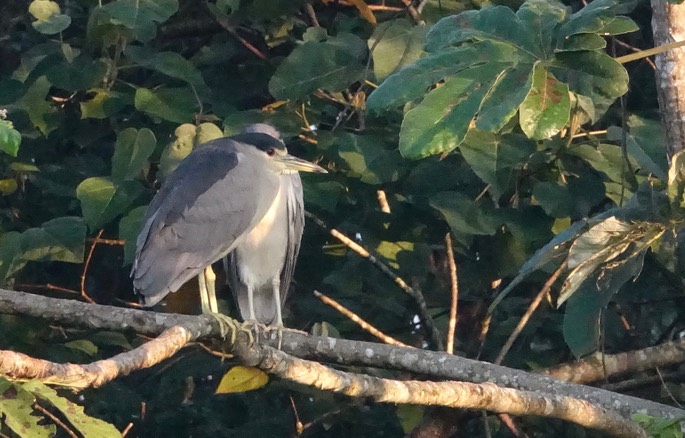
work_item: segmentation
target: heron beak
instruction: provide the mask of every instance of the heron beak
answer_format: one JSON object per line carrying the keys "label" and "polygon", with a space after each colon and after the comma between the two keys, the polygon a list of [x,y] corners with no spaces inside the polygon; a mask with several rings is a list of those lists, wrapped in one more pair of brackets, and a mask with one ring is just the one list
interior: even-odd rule
{"label": "heron beak", "polygon": [[308,161],[301,159],[289,154],[288,154],[275,158],[279,161],[284,164],[287,169],[294,171],[306,172],[321,173],[328,173],[327,170],[318,165]]}

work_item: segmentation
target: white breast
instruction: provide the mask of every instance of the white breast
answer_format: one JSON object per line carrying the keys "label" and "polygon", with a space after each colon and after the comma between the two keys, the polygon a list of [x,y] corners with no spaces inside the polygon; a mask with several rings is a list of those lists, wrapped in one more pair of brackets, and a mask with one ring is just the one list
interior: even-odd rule
{"label": "white breast", "polygon": [[281,176],[278,194],[262,219],[250,232],[246,234],[235,250],[239,263],[239,275],[243,283],[249,288],[255,289],[267,284],[271,284],[272,278],[279,277],[283,268],[286,256],[288,241],[288,221],[286,195],[288,188],[286,178]]}

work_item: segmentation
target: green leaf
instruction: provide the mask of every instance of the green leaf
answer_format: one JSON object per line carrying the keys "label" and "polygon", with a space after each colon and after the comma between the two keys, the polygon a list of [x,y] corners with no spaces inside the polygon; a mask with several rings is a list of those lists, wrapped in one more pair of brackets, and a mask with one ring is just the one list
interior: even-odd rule
{"label": "green leaf", "polygon": [[172,173],[183,159],[197,146],[206,142],[223,136],[223,132],[215,125],[211,123],[204,123],[198,126],[190,124],[184,124],[177,127],[174,133],[175,137],[173,141],[166,146],[161,155],[159,166],[159,175],[163,179]]}
{"label": "green leaf", "polygon": [[67,61],[56,63],[46,71],[46,76],[50,83],[56,87],[73,92],[85,90],[95,87],[101,84],[107,72],[107,66],[105,62],[98,60],[93,60],[86,56],[79,56],[71,63]]}
{"label": "green leaf", "polygon": [[498,132],[516,113],[519,107],[529,93],[533,84],[533,70],[530,65],[524,64],[520,64],[515,67],[506,70],[496,81],[490,92],[484,98],[477,116],[476,123],[476,127],[481,130],[489,132]]}
{"label": "green leaf", "polygon": [[90,100],[80,102],[81,116],[82,119],[90,118],[99,119],[105,119],[117,113],[127,105],[133,103],[130,95],[108,90],[96,88],[88,91],[95,93]]}
{"label": "green leaf", "polygon": [[157,90],[152,90],[144,88],[137,88],[134,102],[137,110],[142,111],[156,117],[176,123],[185,123],[193,120],[195,112],[199,105],[196,95],[190,90],[186,88],[165,88]]}
{"label": "green leaf", "polygon": [[127,57],[140,66],[152,69],[171,77],[185,81],[192,86],[198,91],[206,91],[207,87],[201,73],[195,65],[181,56],[180,54],[173,52],[156,52],[149,47],[141,46],[129,46],[125,52]]}
{"label": "green leaf", "polygon": [[377,26],[368,41],[368,47],[372,55],[374,72],[377,80],[381,81],[396,71],[418,60],[424,54],[423,45],[427,31],[427,26],[416,26],[406,19],[403,18],[384,22]]}
{"label": "green leaf", "polygon": [[57,128],[57,124],[53,116],[57,110],[45,100],[51,87],[50,83],[45,76],[41,76],[29,87],[25,94],[20,100],[15,103],[17,107],[27,112],[32,123],[45,137],[53,130]]}
{"label": "green leaf", "polygon": [[56,2],[48,0],[33,0],[29,6],[29,12],[37,21],[33,22],[32,25],[38,32],[49,35],[56,34],[66,29],[71,23],[71,17],[61,13],[59,5]]}
{"label": "green leaf", "polygon": [[92,341],[84,339],[76,340],[64,343],[64,346],[70,349],[84,353],[89,356],[93,357],[98,353],[99,349]]}
{"label": "green leaf", "polygon": [[142,224],[147,208],[147,206],[141,206],[133,209],[125,216],[120,219],[119,226],[119,239],[124,240],[124,256],[122,266],[126,266],[132,262],[135,256],[136,246],[136,240],[141,228]]}
{"label": "green leaf", "polygon": [[309,41],[295,48],[290,54],[279,66],[269,82],[269,92],[278,100],[305,98],[315,91],[320,88],[333,92],[345,90],[350,84],[361,79],[365,66],[363,62],[366,56],[366,46],[363,40],[354,35],[342,33],[335,37],[330,37],[325,41]]}
{"label": "green leaf", "polygon": [[586,34],[579,34],[570,36],[562,40],[563,46],[557,49],[558,52],[569,51],[603,50],[606,46],[606,39],[599,35],[590,33]]}
{"label": "green leaf", "polygon": [[76,193],[77,197],[81,202],[83,217],[91,230],[98,229],[125,212],[128,207],[142,192],[142,186],[135,181],[126,181],[116,186],[109,178],[101,177],[94,177],[84,180],[77,188]]}
{"label": "green leaf", "polygon": [[67,419],[72,426],[85,438],[110,438],[121,437],[121,433],[112,425],[103,421],[85,414],[82,407],[57,394],[55,390],[38,381],[33,380],[24,384],[24,388],[32,393],[38,398],[49,403],[60,411]]}
{"label": "green leaf", "polygon": [[401,176],[403,162],[402,158],[397,150],[389,150],[383,147],[384,140],[378,136],[368,135],[361,136],[345,133],[337,137],[335,141],[339,144],[338,151],[339,156],[343,159],[351,171],[351,176],[359,176],[362,182],[369,184],[379,184],[396,181]]}
{"label": "green leaf", "polygon": [[116,0],[103,6],[102,11],[106,13],[111,19],[111,23],[122,25],[132,30],[136,38],[142,42],[146,42],[152,39],[156,34],[156,24],[164,22],[172,16],[178,9],[178,0]]}
{"label": "green leaf", "polygon": [[17,271],[26,265],[26,260],[21,259],[22,251],[22,237],[21,233],[12,231],[4,234],[0,237],[0,279],[5,280]]}
{"label": "green leaf", "polygon": [[441,192],[431,197],[429,201],[430,206],[434,208],[440,212],[452,230],[457,235],[463,234],[476,235],[494,235],[500,222],[496,216],[494,211],[485,211],[478,203],[473,201],[462,194],[457,192]]}
{"label": "green leaf", "polygon": [[455,16],[445,17],[433,26],[427,35],[426,50],[430,52],[435,52],[445,47],[458,45],[469,40],[481,41],[486,40],[506,42],[510,47],[509,52],[517,52],[526,53],[533,57],[539,57],[541,49],[534,40],[535,29],[529,28],[530,23],[526,23],[518,18],[510,8],[502,6],[497,6],[474,11],[467,11]]}
{"label": "green leaf", "polygon": [[570,100],[568,86],[560,82],[545,69],[541,64],[537,64],[534,69],[532,88],[521,105],[519,115],[519,122],[522,130],[529,138],[538,140],[550,138],[563,129],[569,121],[570,113]]}
{"label": "green leaf", "polygon": [[590,33],[612,35],[630,32],[638,30],[638,26],[633,21],[626,17],[616,16],[620,13],[626,13],[633,9],[636,2],[632,1],[618,0],[595,0],[572,15],[568,21],[562,26],[559,31],[562,38],[578,34],[586,34]]}
{"label": "green leaf", "polygon": [[11,156],[16,157],[18,152],[21,141],[21,135],[18,131],[14,129],[13,124],[9,121],[0,119],[0,149]]}
{"label": "green leaf", "polygon": [[492,314],[497,305],[519,284],[532,273],[550,263],[558,264],[562,262],[572,241],[584,230],[588,223],[588,220],[581,220],[574,223],[569,227],[555,236],[550,242],[535,252],[533,256],[521,266],[518,274],[499,294],[489,307],[488,314]]}
{"label": "green leaf", "polygon": [[568,301],[564,317],[563,327],[564,339],[575,356],[579,358],[596,350],[600,337],[600,321],[601,313],[621,286],[631,279],[639,275],[644,261],[645,249],[632,254],[624,260],[612,264],[604,268],[602,272],[598,275],[598,279],[602,280],[599,285],[594,277],[584,281],[582,285]]}
{"label": "green leaf", "polygon": [[[371,93],[367,101],[367,107],[371,110],[378,110],[385,109],[400,105],[424,95],[429,87],[442,80],[474,66],[481,64],[483,59],[490,60],[497,60],[506,57],[511,59],[508,45],[488,41],[475,44],[467,47],[451,48],[427,56],[391,75],[375,90]],[[502,71],[507,67],[503,66]]]}
{"label": "green leaf", "polygon": [[523,164],[535,150],[535,144],[520,136],[500,136],[471,130],[464,141],[458,148],[474,172],[485,182],[491,185],[495,197],[499,197],[508,187],[514,169]]}
{"label": "green leaf", "polygon": [[581,52],[566,52],[558,53],[551,64],[552,70],[557,78],[567,83],[572,91],[592,98],[603,97],[613,99],[620,97],[628,91],[628,75],[624,67],[612,58],[604,53],[592,51],[585,51]]}
{"label": "green leaf", "polygon": [[59,261],[71,263],[83,263],[84,245],[86,234],[86,227],[82,218],[74,217],[61,217],[45,222],[38,228],[32,228],[22,233],[22,259],[36,261]]}
{"label": "green leaf", "polygon": [[133,179],[138,176],[147,163],[147,160],[155,150],[156,144],[156,139],[153,132],[146,128],[138,130],[134,128],[128,128],[119,132],[112,160],[112,180],[116,182]]}
{"label": "green leaf", "polygon": [[432,91],[420,104],[406,113],[401,126],[399,148],[402,155],[408,158],[419,158],[453,150],[463,141],[472,123],[476,116],[481,102],[488,90],[483,85],[472,80],[456,77],[448,80],[441,86]]}
{"label": "green leaf", "polygon": [[56,427],[52,422],[45,424],[38,424],[43,422],[41,416],[34,415],[33,405],[35,400],[34,394],[22,388],[22,385],[12,383],[0,376],[0,411],[3,415],[3,423],[18,436],[23,437],[49,438],[56,435]]}

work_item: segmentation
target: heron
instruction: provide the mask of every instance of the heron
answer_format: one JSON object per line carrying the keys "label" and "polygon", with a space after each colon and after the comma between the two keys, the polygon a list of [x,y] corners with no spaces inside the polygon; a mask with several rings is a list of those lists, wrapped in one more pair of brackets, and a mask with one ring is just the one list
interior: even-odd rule
{"label": "heron", "polygon": [[324,168],[289,154],[280,134],[273,126],[261,123],[248,126],[239,134],[210,141],[193,150],[167,179],[148,206],[136,244],[136,251],[131,273],[134,287],[145,307],[153,306],[168,294],[176,291],[187,281],[198,275],[203,313],[218,314],[212,264],[224,258],[228,281],[243,321],[283,327],[282,307],[292,279],[304,226],[303,192],[299,172],[328,173]]}

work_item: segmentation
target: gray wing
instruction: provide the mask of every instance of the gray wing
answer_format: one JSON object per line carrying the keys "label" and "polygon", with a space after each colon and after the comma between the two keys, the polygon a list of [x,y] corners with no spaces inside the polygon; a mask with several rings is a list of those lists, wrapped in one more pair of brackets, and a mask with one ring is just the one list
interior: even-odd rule
{"label": "gray wing", "polygon": [[288,198],[288,205],[287,207],[289,223],[288,232],[288,250],[285,261],[284,268],[281,274],[281,303],[285,302],[294,273],[296,263],[300,248],[304,225],[304,213],[303,192],[302,185],[299,173],[289,175],[291,182],[290,186],[291,194]]}
{"label": "gray wing", "polygon": [[[278,182],[276,175],[270,175],[252,162],[241,159],[236,149],[236,143],[228,139],[218,139],[192,152],[178,167],[167,180],[148,208],[137,243],[136,254],[131,274],[134,286],[146,306],[154,305],[170,292],[175,292],[184,283],[230,251],[240,236],[253,227],[266,212],[275,195]],[[260,180],[260,184],[253,184],[256,179]]]}

